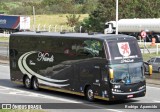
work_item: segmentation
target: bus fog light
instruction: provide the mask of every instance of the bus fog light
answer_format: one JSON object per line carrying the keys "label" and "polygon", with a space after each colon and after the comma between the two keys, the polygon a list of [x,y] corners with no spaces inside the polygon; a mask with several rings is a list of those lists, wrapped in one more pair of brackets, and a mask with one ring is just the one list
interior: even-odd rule
{"label": "bus fog light", "polygon": [[139,88],[138,90],[144,89],[145,87],[145,85],[144,85],[140,87]]}
{"label": "bus fog light", "polygon": [[117,90],[117,92],[123,92],[121,90]]}
{"label": "bus fog light", "polygon": [[120,88],[120,85],[114,85],[114,87],[115,89]]}

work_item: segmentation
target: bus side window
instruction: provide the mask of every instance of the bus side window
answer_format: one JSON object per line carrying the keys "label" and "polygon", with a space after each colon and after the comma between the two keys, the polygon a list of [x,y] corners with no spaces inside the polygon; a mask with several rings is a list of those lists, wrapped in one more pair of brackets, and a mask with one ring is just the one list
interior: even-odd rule
{"label": "bus side window", "polygon": [[103,55],[101,54],[105,54],[101,51],[103,50],[102,47],[103,46],[102,42],[101,42],[97,40],[85,40],[83,43],[83,49],[85,53],[92,56],[93,57],[100,57]]}

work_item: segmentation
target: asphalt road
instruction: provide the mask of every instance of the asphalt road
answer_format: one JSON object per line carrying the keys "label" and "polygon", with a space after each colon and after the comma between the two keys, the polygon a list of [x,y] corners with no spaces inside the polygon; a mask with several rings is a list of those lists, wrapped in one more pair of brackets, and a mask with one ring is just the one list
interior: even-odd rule
{"label": "asphalt road", "polygon": [[127,107],[134,104],[149,103],[155,103],[153,104],[159,103],[160,105],[160,97],[159,92],[160,94],[160,88],[156,87],[155,87],[152,85],[147,85],[147,92],[145,97],[137,98],[121,101],[113,102],[109,102],[98,100],[92,103],[90,103],[84,99],[85,98],[79,96],[73,95],[57,92],[46,90],[43,89],[39,91],[37,91],[26,89],[21,85],[17,85],[11,82],[10,79],[9,66],[7,65],[2,65],[1,63],[0,68],[0,103],[26,103],[44,103],[42,104],[48,103],[52,103],[51,106],[51,107],[58,108],[58,110],[45,110],[48,111],[64,112],[65,107],[66,108],[68,108],[67,105],[70,108],[75,108],[77,109],[69,109],[65,110],[65,112],[67,111],[70,112],[70,111],[77,112],[81,112],[82,110],[88,112],[98,112],[96,111],[101,112],[105,111],[110,112],[130,112],[134,111],[139,112],[148,112],[153,111],[157,112],[160,111],[160,110],[156,109],[144,109],[146,110],[140,109],[137,110],[133,109],[124,109],[125,105]]}

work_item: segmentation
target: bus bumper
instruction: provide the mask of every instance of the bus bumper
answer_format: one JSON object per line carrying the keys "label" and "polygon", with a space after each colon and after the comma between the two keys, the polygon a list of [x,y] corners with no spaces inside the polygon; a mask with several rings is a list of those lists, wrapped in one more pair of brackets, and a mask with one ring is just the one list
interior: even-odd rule
{"label": "bus bumper", "polygon": [[112,92],[112,94],[110,99],[113,100],[120,100],[133,98],[146,96],[145,95],[146,93],[146,89],[142,89],[144,90],[141,90],[133,92],[122,93]]}

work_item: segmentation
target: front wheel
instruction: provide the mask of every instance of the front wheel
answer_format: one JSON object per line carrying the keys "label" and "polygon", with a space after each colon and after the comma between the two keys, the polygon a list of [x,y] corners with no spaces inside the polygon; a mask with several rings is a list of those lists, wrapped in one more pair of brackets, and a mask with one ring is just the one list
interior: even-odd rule
{"label": "front wheel", "polygon": [[38,80],[35,76],[32,80],[32,86],[34,90],[39,90],[39,85]]}
{"label": "front wheel", "polygon": [[93,100],[94,102],[94,93],[92,88],[91,87],[90,85],[86,90],[85,96],[87,99],[87,100],[92,102]]}

